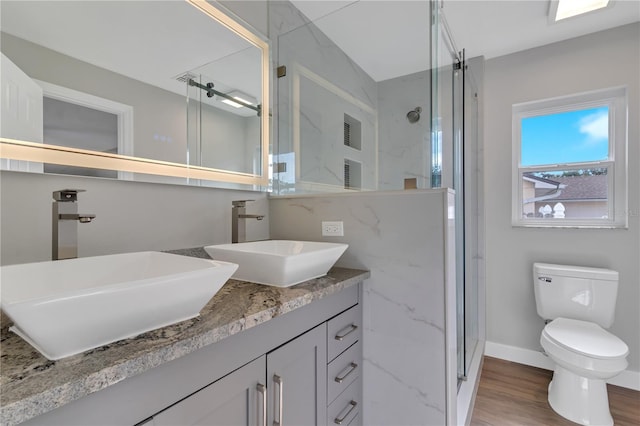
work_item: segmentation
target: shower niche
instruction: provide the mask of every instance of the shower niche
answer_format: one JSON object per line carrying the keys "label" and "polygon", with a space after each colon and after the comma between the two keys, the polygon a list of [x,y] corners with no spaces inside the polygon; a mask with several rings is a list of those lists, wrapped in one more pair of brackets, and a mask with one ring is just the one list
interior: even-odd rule
{"label": "shower niche", "polygon": [[[344,116],[344,139],[343,137],[344,146],[351,148],[357,152],[361,151],[362,147],[362,135],[361,122],[358,120],[345,113]],[[362,163],[346,158],[344,160],[344,189],[358,190],[362,189]]]}
{"label": "shower niche", "polygon": [[356,150],[360,151],[362,147],[362,133],[361,128],[362,126],[360,121],[356,119],[345,113],[344,116],[344,145],[352,148]]}
{"label": "shower niche", "polygon": [[345,159],[344,162],[344,189],[357,190],[362,189],[362,164],[356,161]]}

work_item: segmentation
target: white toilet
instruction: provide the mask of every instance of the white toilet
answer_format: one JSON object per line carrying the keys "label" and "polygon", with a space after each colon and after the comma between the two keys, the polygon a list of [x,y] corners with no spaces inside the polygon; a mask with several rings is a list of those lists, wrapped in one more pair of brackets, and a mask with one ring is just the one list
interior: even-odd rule
{"label": "white toilet", "polygon": [[622,340],[605,330],[613,324],[618,284],[618,273],[612,270],[552,264],[534,263],[533,270],[537,312],[544,320],[550,320],[541,334],[541,344],[545,352],[555,362],[555,370],[548,391],[548,400],[552,408],[560,415],[574,422],[585,425],[614,425],[610,414],[606,381],[622,372],[627,366],[628,347]]}

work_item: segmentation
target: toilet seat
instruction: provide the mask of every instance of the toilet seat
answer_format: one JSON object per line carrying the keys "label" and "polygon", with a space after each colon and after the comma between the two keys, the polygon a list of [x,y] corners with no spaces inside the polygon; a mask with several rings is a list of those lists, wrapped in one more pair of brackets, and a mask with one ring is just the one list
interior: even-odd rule
{"label": "toilet seat", "polygon": [[614,335],[606,331],[596,324],[584,321],[562,318],[558,318],[546,326],[541,335],[540,342],[546,354],[557,364],[577,374],[586,377],[605,380],[618,374],[627,368],[628,364],[626,357],[628,353],[628,348],[626,344]]}
{"label": "toilet seat", "polygon": [[557,318],[546,326],[543,331],[543,336],[557,345],[567,350],[590,358],[594,358],[604,360],[611,360],[625,358],[629,352],[628,346],[620,339],[616,336],[608,332],[598,325],[594,323],[585,321],[563,318]]}

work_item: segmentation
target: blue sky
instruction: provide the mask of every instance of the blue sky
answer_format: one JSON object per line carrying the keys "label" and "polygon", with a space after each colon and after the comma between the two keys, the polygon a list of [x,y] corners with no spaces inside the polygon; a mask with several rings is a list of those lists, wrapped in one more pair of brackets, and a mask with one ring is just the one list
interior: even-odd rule
{"label": "blue sky", "polygon": [[526,166],[603,160],[608,157],[608,107],[593,108],[547,115],[524,118],[521,123],[521,165]]}

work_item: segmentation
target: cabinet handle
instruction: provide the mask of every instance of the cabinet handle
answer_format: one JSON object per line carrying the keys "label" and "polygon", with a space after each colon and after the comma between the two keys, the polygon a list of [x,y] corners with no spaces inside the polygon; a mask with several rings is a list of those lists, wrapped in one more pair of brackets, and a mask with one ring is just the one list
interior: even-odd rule
{"label": "cabinet handle", "polygon": [[[278,385],[279,392],[278,393],[278,402],[277,406],[278,408],[278,412],[277,421],[274,414],[274,419],[273,426],[283,426],[282,422],[283,418],[283,379],[279,376],[274,374],[273,379],[274,383]],[[274,400],[274,410],[276,404]],[[275,386],[274,388],[274,394],[275,392]]]}
{"label": "cabinet handle", "polygon": [[261,394],[262,398],[262,421],[257,424],[260,426],[266,426],[267,424],[267,397],[266,388],[264,384],[258,383],[257,386],[257,391]]}
{"label": "cabinet handle", "polygon": [[334,419],[334,423],[338,425],[341,425],[344,420],[348,417],[355,408],[357,406],[357,402],[352,400],[348,403],[350,404],[342,410],[343,412],[347,410],[345,414],[342,416],[337,417]]}
{"label": "cabinet handle", "polygon": [[339,331],[335,336],[335,340],[341,341],[347,336],[358,329],[358,325],[352,324],[348,326]]}
{"label": "cabinet handle", "polygon": [[[349,366],[342,370],[342,371],[339,375],[335,377],[335,381],[338,383],[342,383],[345,379],[357,369],[358,365],[357,363],[351,362]],[[344,372],[348,369],[346,373]]]}

